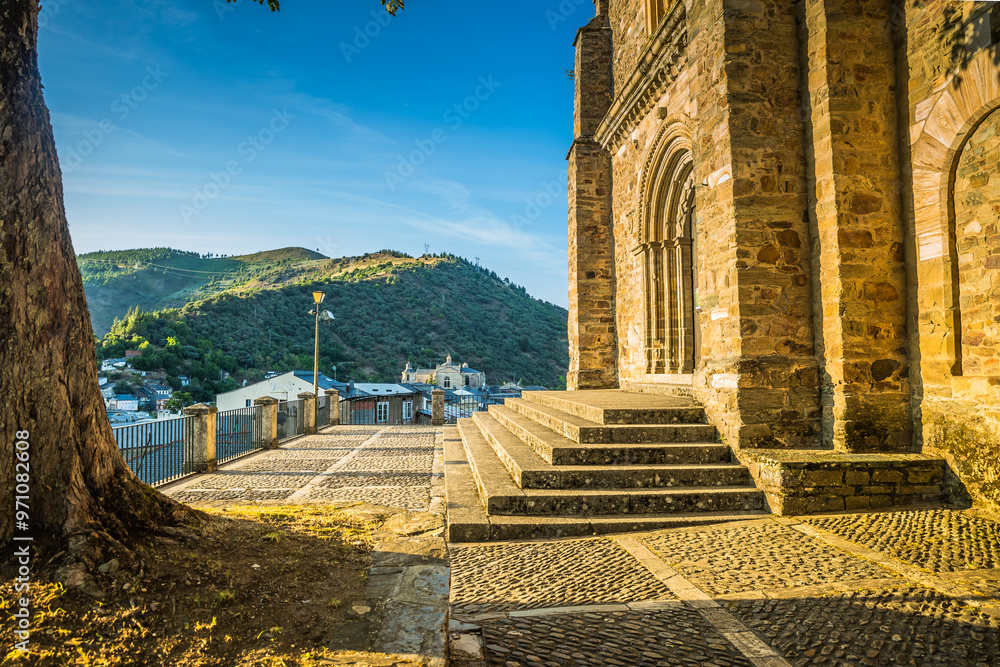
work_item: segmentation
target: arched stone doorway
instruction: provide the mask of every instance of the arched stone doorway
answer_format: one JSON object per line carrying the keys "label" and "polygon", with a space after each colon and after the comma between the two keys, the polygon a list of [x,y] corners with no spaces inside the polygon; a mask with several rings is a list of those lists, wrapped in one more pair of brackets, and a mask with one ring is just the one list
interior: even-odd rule
{"label": "arched stone doorway", "polygon": [[641,213],[634,252],[640,255],[644,283],[645,361],[647,374],[688,374],[694,371],[700,356],[700,333],[698,319],[697,296],[698,291],[693,162],[690,143],[675,124],[667,124],[651,150],[643,174]]}
{"label": "arched stone doorway", "polygon": [[956,164],[954,180],[954,245],[958,308],[957,326],[960,345],[955,347],[959,356],[955,371],[966,376],[1000,377],[1000,110],[995,110],[981,121],[967,139]]}

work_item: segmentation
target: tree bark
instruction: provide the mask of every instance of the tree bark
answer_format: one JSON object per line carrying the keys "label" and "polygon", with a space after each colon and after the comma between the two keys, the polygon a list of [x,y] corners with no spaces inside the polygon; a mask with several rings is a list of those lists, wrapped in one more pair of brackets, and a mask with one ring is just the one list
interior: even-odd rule
{"label": "tree bark", "polygon": [[15,443],[27,430],[30,445],[29,522],[31,532],[53,534],[80,547],[79,535],[92,537],[102,533],[120,540],[181,518],[183,507],[141,482],[127,466],[117,445],[105,412],[97,378],[97,364],[89,312],[66,221],[59,164],[37,63],[37,34],[38,0],[2,0],[0,7],[0,449],[0,487],[5,504],[0,514],[0,543],[9,543],[16,530],[12,499],[19,479],[15,477]]}

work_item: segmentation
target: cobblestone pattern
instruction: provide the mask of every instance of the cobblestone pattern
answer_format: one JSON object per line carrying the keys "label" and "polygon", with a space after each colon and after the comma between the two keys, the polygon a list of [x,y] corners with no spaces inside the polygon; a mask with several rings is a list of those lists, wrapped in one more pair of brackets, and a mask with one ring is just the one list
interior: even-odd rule
{"label": "cobblestone pattern", "polygon": [[574,666],[582,667],[688,665],[748,666],[753,664],[741,655],[694,610],[679,606],[675,609],[644,613],[632,612],[593,613],[526,618],[505,619],[487,624],[484,628],[487,659],[486,665],[499,667]]}
{"label": "cobblestone pattern", "polygon": [[384,506],[401,508],[409,510],[428,510],[430,505],[430,496],[428,488],[405,487],[350,487],[346,488],[315,488],[308,494],[304,500],[313,502],[362,501]]}
{"label": "cobblestone pattern", "polygon": [[697,531],[666,531],[644,538],[644,543],[698,587],[710,594],[719,595],[748,591],[818,585],[842,581],[892,578],[893,574],[879,566],[826,545],[789,528],[772,523]]}
{"label": "cobblestone pattern", "polygon": [[793,665],[897,665],[937,666],[944,665],[989,667],[1000,663],[1000,620],[981,614],[963,602],[924,588],[902,588],[876,592],[861,591],[831,596],[799,599],[730,602],[728,607]]}
{"label": "cobblestone pattern", "polygon": [[973,569],[987,569],[1000,568],[1000,524],[959,511],[939,509],[840,516],[807,519],[811,524],[869,548],[883,552],[922,568],[935,572],[952,572]]}
{"label": "cobblestone pattern", "polygon": [[433,463],[433,457],[430,453],[424,456],[396,456],[368,457],[356,456],[344,465],[343,470],[349,471],[370,470],[429,470]]}
{"label": "cobblestone pattern", "polygon": [[428,472],[412,472],[350,471],[342,473],[335,473],[323,479],[317,486],[321,488],[368,487],[385,487],[389,486],[410,487],[429,487],[432,473]]}
{"label": "cobblestone pattern", "polygon": [[[169,493],[179,501],[189,503],[212,503],[222,501],[257,502],[286,500],[296,492],[312,482],[302,501],[315,502],[362,501],[411,510],[426,510],[430,507],[435,431],[424,427],[338,427],[334,433],[318,434],[294,440],[277,449],[265,451],[234,462],[218,472],[194,478],[180,489]],[[342,462],[341,467],[331,472],[325,472]],[[357,449],[370,440],[364,448]]]}
{"label": "cobblestone pattern", "polygon": [[268,489],[283,488],[298,489],[310,481],[315,475],[292,473],[277,473],[269,471],[247,474],[241,471],[223,471],[203,477],[192,489]]}
{"label": "cobblestone pattern", "polygon": [[273,457],[256,460],[257,456],[243,463],[239,468],[239,472],[265,472],[300,473],[314,475],[328,469],[339,460],[343,455],[337,458],[277,458]]}
{"label": "cobblestone pattern", "polygon": [[615,543],[606,539],[594,539],[538,543],[503,543],[467,546],[449,545],[452,571],[452,601],[454,615],[536,608],[548,608],[588,604],[670,599],[674,597],[665,586]]}
{"label": "cobblestone pattern", "polygon": [[227,501],[250,502],[285,500],[297,490],[293,489],[262,489],[258,490],[242,489],[185,490],[174,495],[175,499],[183,503],[200,503],[223,500]]}

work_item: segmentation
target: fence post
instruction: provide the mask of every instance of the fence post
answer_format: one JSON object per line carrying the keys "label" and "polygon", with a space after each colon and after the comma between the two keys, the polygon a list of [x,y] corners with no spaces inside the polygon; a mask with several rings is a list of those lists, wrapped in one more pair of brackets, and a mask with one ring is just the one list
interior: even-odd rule
{"label": "fence post", "polygon": [[255,400],[253,405],[261,407],[262,428],[264,447],[266,449],[277,449],[279,443],[277,431],[277,408],[279,401],[275,398],[269,396],[265,396]]}
{"label": "fence post", "polygon": [[431,424],[434,426],[441,426],[445,424],[444,406],[445,392],[441,388],[437,388],[431,391],[432,397],[432,415]]}
{"label": "fence post", "polygon": [[304,435],[316,434],[316,395],[311,392],[301,392],[296,397],[301,401],[300,406],[300,416],[302,417],[304,426]]}
{"label": "fence post", "polygon": [[217,407],[200,403],[183,408],[184,415],[192,418],[190,424],[191,431],[192,457],[190,461],[184,463],[183,467],[184,473],[199,472],[213,472],[217,471],[216,444]]}
{"label": "fence post", "polygon": [[336,426],[340,424],[340,409],[339,411],[340,395],[339,390],[335,389],[327,389],[325,392],[330,406],[329,417],[329,425]]}

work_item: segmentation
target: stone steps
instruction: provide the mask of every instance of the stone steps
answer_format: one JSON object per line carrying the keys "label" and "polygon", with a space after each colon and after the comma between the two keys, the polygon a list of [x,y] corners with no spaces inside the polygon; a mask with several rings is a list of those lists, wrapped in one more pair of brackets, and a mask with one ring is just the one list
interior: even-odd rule
{"label": "stone steps", "polygon": [[591,466],[622,465],[712,464],[733,462],[731,450],[726,446],[715,441],[714,437],[702,442],[627,444],[581,444],[529,418],[507,406],[490,405],[490,415],[507,429],[535,451],[543,460],[552,465],[587,465]]}
{"label": "stone steps", "polygon": [[501,406],[492,406],[499,409],[488,413],[474,413],[473,418],[480,432],[491,446],[498,459],[503,463],[516,485],[522,489],[634,488],[713,486],[743,486],[751,482],[749,471],[741,465],[730,463],[699,465],[552,465],[542,458],[499,419],[494,418],[505,409]]}
{"label": "stone steps", "polygon": [[[523,399],[506,399],[505,406],[575,442],[583,444],[642,444],[680,442],[714,442],[717,438],[717,432],[714,426],[698,422],[673,422],[666,424],[623,424],[603,425],[558,408]],[[529,395],[535,392],[525,392]]]}
{"label": "stone steps", "polygon": [[526,516],[486,515],[477,493],[472,470],[466,458],[462,440],[457,436],[450,438],[446,436],[444,443],[446,495],[448,502],[448,516],[447,539],[451,542],[480,542],[523,539],[549,539],[643,531],[745,520],[759,513],[700,512],[607,516]]}
{"label": "stone steps", "polygon": [[764,512],[764,494],[755,488],[748,470],[736,462],[729,448],[718,442],[715,427],[704,423],[704,411],[690,400],[655,396],[639,396],[617,392],[526,392],[523,399],[508,399],[506,404],[458,421],[458,432],[446,446],[446,482],[448,491],[449,535],[453,541],[554,537],[642,530],[737,519]]}
{"label": "stone steps", "polygon": [[653,513],[703,511],[736,511],[759,510],[763,504],[763,495],[753,487],[704,487],[633,489],[523,489],[516,484],[484,435],[476,427],[473,419],[459,420],[459,428],[467,456],[474,473],[487,514],[532,516],[545,515],[623,515]]}
{"label": "stone steps", "polygon": [[645,424],[706,423],[706,416],[703,408],[691,399],[682,397],[669,397],[638,394],[625,394],[619,390],[587,391],[588,396],[585,403],[568,396],[568,392],[527,392],[523,394],[523,401],[553,408],[597,424],[606,425],[618,424],[623,425]]}

